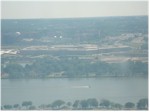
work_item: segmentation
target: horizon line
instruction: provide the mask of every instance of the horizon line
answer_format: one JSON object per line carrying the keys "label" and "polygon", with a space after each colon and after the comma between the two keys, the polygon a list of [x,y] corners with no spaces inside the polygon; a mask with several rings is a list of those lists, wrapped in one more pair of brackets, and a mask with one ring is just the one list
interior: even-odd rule
{"label": "horizon line", "polygon": [[91,16],[87,17],[89,16],[85,17],[61,17],[47,18],[49,17],[45,18],[39,18],[41,17],[37,18],[1,18],[1,20],[10,20],[23,19],[21,20],[28,19],[78,19],[91,18],[99,18],[112,17],[131,17],[144,16],[149,16],[147,15],[119,15],[121,16],[117,15],[119,16],[97,16],[89,17]]}

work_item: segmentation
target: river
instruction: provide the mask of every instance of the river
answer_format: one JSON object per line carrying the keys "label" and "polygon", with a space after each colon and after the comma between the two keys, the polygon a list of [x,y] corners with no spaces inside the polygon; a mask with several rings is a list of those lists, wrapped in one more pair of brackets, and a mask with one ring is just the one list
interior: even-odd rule
{"label": "river", "polygon": [[148,78],[138,77],[102,77],[100,78],[78,78],[74,79],[64,78],[41,79],[1,79],[1,101],[2,105],[9,104],[13,105],[17,103],[20,104],[24,101],[32,101],[34,105],[49,104],[56,100],[60,99],[65,101],[69,101],[73,102],[73,101],[78,99],[79,100],[90,98],[95,98],[99,101],[102,99],[107,99],[114,102],[118,103],[123,104],[129,101],[132,102],[137,103],[139,99],[144,98],[148,98]]}

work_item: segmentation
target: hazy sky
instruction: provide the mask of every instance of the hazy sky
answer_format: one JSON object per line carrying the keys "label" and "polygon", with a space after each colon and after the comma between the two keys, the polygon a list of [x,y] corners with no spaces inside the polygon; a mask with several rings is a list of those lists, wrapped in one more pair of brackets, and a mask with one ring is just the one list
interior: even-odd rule
{"label": "hazy sky", "polygon": [[2,1],[1,4],[2,8],[1,9],[2,15],[1,13],[1,18],[4,19],[11,19],[34,18],[63,18],[82,17],[91,17],[110,16],[125,16],[144,15],[148,15],[148,2],[146,1],[122,1],[124,2],[116,1],[69,1],[71,2],[67,1]]}

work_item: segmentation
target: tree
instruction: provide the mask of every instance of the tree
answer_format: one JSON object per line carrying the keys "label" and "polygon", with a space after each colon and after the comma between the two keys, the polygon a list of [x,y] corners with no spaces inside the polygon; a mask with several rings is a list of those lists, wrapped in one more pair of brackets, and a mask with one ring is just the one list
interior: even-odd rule
{"label": "tree", "polygon": [[14,106],[12,106],[16,109],[19,108],[19,104],[14,104]]}
{"label": "tree", "polygon": [[32,104],[32,102],[30,101],[28,101],[28,105],[31,106]]}
{"label": "tree", "polygon": [[31,106],[30,105],[29,110],[35,110],[37,108],[35,106]]}
{"label": "tree", "polygon": [[22,103],[23,104],[21,105],[26,107],[26,109],[33,104],[32,103],[31,101],[25,101]]}
{"label": "tree", "polygon": [[28,104],[25,100],[22,104],[23,108],[25,106],[27,110]]}
{"label": "tree", "polygon": [[41,105],[37,107],[42,110],[43,110],[47,108],[47,105],[43,104],[41,104]]}
{"label": "tree", "polygon": [[87,109],[88,108],[88,104],[87,100],[82,100],[81,99],[80,104],[82,108],[83,109]]}
{"label": "tree", "polygon": [[87,100],[88,106],[94,108],[98,107],[98,102],[95,98],[91,98]]}
{"label": "tree", "polygon": [[4,108],[7,110],[11,110],[12,108],[12,106],[10,105],[4,105]]}
{"label": "tree", "polygon": [[59,109],[64,103],[65,105],[65,102],[61,100],[57,100],[53,102],[52,105],[53,109]]}
{"label": "tree", "polygon": [[140,99],[137,104],[137,109],[142,110],[147,110],[148,108],[148,99],[146,98],[142,99]]}
{"label": "tree", "polygon": [[131,102],[127,102],[125,105],[125,108],[128,109],[134,109],[135,105],[135,104]]}
{"label": "tree", "polygon": [[22,78],[24,75],[24,69],[21,65],[12,63],[10,64],[9,64],[4,68],[4,72],[9,74],[9,78]]}
{"label": "tree", "polygon": [[101,101],[100,106],[104,107],[105,108],[109,108],[111,103],[109,100],[105,100],[105,99]]}
{"label": "tree", "polygon": [[112,106],[116,109],[121,110],[123,107],[121,104],[117,103],[116,103]]}
{"label": "tree", "polygon": [[80,100],[79,102],[79,100],[75,100],[74,105],[73,103],[73,108],[76,109],[78,109],[79,105]]}

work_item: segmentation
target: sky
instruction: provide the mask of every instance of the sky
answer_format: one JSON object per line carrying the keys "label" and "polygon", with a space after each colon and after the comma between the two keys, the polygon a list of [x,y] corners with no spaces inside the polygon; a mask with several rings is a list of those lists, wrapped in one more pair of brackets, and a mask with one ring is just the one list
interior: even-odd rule
{"label": "sky", "polygon": [[32,1],[26,0],[28,1],[2,1],[1,4],[1,18],[4,19],[23,19],[42,18],[67,18],[86,17],[94,17],[113,16],[129,16],[144,15],[148,15],[148,1],[103,1],[77,1],[73,0],[69,1]]}

